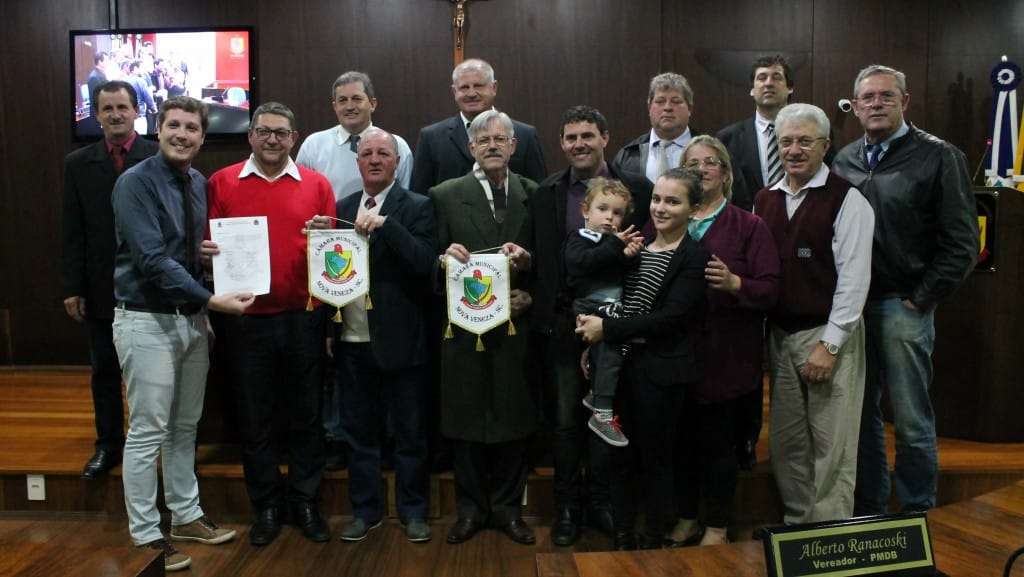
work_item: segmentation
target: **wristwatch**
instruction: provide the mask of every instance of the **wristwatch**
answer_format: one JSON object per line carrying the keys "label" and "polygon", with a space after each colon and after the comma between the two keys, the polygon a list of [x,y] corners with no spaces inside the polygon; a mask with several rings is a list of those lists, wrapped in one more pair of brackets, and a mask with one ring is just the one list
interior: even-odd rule
{"label": "wristwatch", "polygon": [[837,356],[839,352],[839,346],[836,345],[823,340],[819,341],[829,354],[833,356]]}

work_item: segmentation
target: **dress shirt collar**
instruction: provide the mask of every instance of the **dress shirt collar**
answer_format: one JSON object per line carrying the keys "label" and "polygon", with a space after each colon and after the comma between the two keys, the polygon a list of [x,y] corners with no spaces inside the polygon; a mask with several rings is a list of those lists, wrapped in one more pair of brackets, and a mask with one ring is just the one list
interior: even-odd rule
{"label": "dress shirt collar", "polygon": [[765,134],[765,131],[769,125],[774,125],[774,121],[768,119],[761,115],[760,111],[756,111],[755,116],[755,123],[758,134]]}
{"label": "dress shirt collar", "polygon": [[[336,136],[336,142],[338,146],[347,146],[352,134],[346,130],[340,123],[337,127]],[[360,138],[368,130],[374,127],[372,121],[364,130],[359,133]]]}
{"label": "dress shirt collar", "polygon": [[286,165],[283,171],[273,178],[264,173],[256,162],[252,153],[245,163],[239,174],[239,180],[254,174],[268,182],[274,182],[287,174],[297,181],[301,181],[301,176],[297,166],[293,160],[289,157]]}
{"label": "dress shirt collar", "polygon": [[[126,155],[130,151],[135,141],[138,136],[137,132],[133,131],[129,137],[121,146],[125,151]],[[107,152],[112,155],[115,144],[108,140],[104,140],[106,147]]]}
{"label": "dress shirt collar", "polygon": [[792,197],[800,196],[806,190],[812,188],[821,187],[825,185],[828,176],[830,172],[828,166],[823,162],[813,177],[798,191],[792,191],[788,182],[788,175],[783,177],[780,181],[771,187],[772,190],[782,190],[788,195]]}
{"label": "dress shirt collar", "polygon": [[[905,119],[898,130],[880,143],[882,147],[880,156],[886,152],[892,143],[892,142],[905,135],[909,132],[909,127]],[[865,147],[870,145],[865,134],[864,141]]]}
{"label": "dress shirt collar", "polygon": [[[687,145],[692,138],[691,130],[688,125],[686,129],[681,135],[669,141],[677,145],[682,149]],[[650,130],[650,143],[652,147],[662,139],[658,137],[653,128]]]}
{"label": "dress shirt collar", "polygon": [[[387,187],[372,197],[376,204],[372,210],[378,213],[383,205],[390,191],[395,186],[395,181],[392,181]],[[358,210],[365,210],[365,203],[371,196],[364,190],[360,199]]]}

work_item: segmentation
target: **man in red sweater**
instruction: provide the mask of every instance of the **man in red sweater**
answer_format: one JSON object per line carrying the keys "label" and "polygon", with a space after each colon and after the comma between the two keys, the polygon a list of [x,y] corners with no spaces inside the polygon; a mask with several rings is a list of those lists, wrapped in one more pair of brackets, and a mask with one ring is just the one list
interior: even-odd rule
{"label": "man in red sweater", "polygon": [[[329,541],[329,528],[320,515],[316,503],[324,462],[324,452],[321,419],[324,317],[319,310],[306,310],[309,299],[304,223],[315,215],[336,216],[335,200],[329,181],[319,173],[296,165],[289,154],[298,137],[293,112],[281,103],[267,102],[255,110],[248,135],[252,153],[246,161],[224,168],[209,178],[209,218],[267,216],[271,267],[270,293],[258,296],[245,315],[224,320],[225,342],[243,446],[243,465],[248,493],[257,517],[249,535],[252,545],[267,545],[276,538],[285,514],[313,542]],[[277,413],[284,412],[288,428],[288,480],[279,473],[279,460],[271,433]],[[218,254],[216,244],[208,240],[203,243],[204,257]]]}

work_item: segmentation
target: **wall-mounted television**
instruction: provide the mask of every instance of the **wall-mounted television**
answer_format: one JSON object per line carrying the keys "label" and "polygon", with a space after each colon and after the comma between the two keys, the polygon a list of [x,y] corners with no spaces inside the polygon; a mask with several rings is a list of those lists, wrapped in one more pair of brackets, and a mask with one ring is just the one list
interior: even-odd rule
{"label": "wall-mounted television", "polygon": [[207,138],[222,138],[246,134],[256,95],[256,53],[252,26],[159,29],[75,30],[70,31],[71,89],[71,124],[73,139],[77,141],[97,140],[103,136],[94,111],[94,91],[103,81],[119,79],[132,83],[138,93],[140,113],[135,126],[139,134],[155,136],[157,131],[157,111],[162,100],[180,95],[191,96],[209,103],[210,119]]}

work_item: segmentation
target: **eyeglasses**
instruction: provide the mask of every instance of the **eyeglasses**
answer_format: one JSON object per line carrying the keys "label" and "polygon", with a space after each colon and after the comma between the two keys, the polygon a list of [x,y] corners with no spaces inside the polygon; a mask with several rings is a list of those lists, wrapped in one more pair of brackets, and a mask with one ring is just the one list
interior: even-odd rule
{"label": "eyeglasses", "polygon": [[492,143],[495,147],[504,148],[509,144],[511,140],[508,136],[500,135],[494,136],[482,136],[475,139],[474,141],[477,146],[484,147],[490,147]]}
{"label": "eyeglasses", "polygon": [[883,106],[894,106],[901,100],[901,95],[891,91],[884,91],[879,93],[865,93],[859,96],[855,99],[861,106],[870,106],[877,100],[879,100]]}
{"label": "eyeglasses", "polygon": [[267,140],[272,135],[276,136],[277,140],[281,141],[290,137],[294,132],[293,130],[283,129],[276,129],[272,130],[264,127],[258,127],[252,130],[258,140]]}
{"label": "eyeglasses", "polygon": [[809,150],[813,148],[818,141],[827,140],[823,137],[814,138],[806,137],[795,139],[784,137],[778,140],[778,142],[780,149],[785,149],[791,147],[795,142],[802,150]]}
{"label": "eyeglasses", "polygon": [[703,159],[692,159],[683,164],[684,168],[691,170],[698,170],[705,167],[712,168],[717,168],[723,166],[724,163],[720,160],[712,157],[708,157]]}

